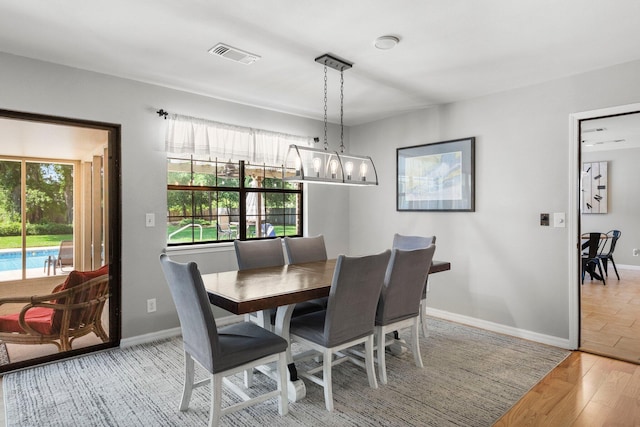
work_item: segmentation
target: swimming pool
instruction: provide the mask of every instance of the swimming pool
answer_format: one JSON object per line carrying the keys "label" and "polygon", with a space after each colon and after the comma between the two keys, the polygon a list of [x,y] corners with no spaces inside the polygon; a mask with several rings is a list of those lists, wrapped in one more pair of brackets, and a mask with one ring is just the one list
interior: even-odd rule
{"label": "swimming pool", "polygon": [[[55,247],[56,248],[36,248],[28,249],[26,253],[26,269],[37,268],[44,268],[44,262],[51,256],[57,257],[59,248]],[[21,270],[22,266],[22,250],[4,250],[0,252],[0,272],[4,271]]]}

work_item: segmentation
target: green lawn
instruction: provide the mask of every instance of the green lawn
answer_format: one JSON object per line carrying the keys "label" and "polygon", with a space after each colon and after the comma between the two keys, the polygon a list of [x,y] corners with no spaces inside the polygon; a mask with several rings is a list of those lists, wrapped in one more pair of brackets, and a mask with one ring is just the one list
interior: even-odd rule
{"label": "green lawn", "polygon": [[[72,240],[72,234],[67,234],[63,235],[33,235],[27,236],[27,247],[41,247],[52,246],[59,247],[61,240]],[[6,237],[0,237],[0,249],[22,248],[22,236],[8,236]]]}
{"label": "green lawn", "polygon": [[[61,240],[72,240],[73,236],[69,233],[64,235],[31,235],[27,237],[27,243],[28,247],[45,247],[50,246],[59,247]],[[5,249],[20,248],[22,244],[22,236],[9,236],[7,237],[0,237],[0,249]],[[192,237],[192,229],[187,229],[173,236],[170,243],[190,242]],[[217,240],[217,230],[215,226],[205,226],[203,229],[202,241],[213,241]],[[290,236],[295,235],[296,231],[295,225],[288,226],[273,226],[277,236]],[[199,229],[195,227],[195,241],[200,241]],[[179,228],[170,226],[168,230],[167,236]]]}
{"label": "green lawn", "polygon": [[[196,227],[192,229],[190,228],[184,230],[172,236],[169,243],[192,242],[192,233],[194,233],[194,241],[196,242],[200,241],[200,229]],[[214,226],[203,226],[202,231],[202,241],[214,241],[218,239],[217,232],[217,228]],[[296,225],[290,225],[288,226],[274,226],[274,229],[277,236],[291,236],[296,234]],[[177,226],[169,226],[167,232],[167,236],[180,228]],[[249,232],[252,233],[254,228],[255,227],[251,226]],[[225,240],[226,236],[224,236]]]}

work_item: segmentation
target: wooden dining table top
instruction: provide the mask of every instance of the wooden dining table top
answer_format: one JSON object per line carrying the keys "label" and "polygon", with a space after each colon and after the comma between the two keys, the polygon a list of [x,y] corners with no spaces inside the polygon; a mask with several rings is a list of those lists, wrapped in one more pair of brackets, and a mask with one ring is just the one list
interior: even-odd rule
{"label": "wooden dining table top", "polygon": [[[201,275],[211,303],[235,314],[244,314],[329,296],[336,260],[330,260],[238,271],[228,271]],[[435,273],[450,270],[451,266],[450,262],[433,260],[429,273]]]}

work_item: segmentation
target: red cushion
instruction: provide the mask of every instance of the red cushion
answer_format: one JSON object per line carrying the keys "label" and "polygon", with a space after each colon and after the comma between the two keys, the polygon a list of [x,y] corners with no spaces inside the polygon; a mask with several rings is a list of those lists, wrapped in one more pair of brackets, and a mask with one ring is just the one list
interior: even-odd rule
{"label": "red cushion", "polygon": [[94,271],[88,271],[84,272],[82,271],[74,270],[70,273],[60,289],[57,291],[62,291],[83,283],[87,281],[108,273],[109,271],[109,265],[105,265]]}
{"label": "red cushion", "polygon": [[[26,323],[41,334],[50,335],[58,331],[53,331],[53,325],[52,321],[54,309],[42,307],[35,307],[30,309],[26,312],[25,319]],[[19,313],[8,315],[0,316],[0,330],[3,332],[13,332],[26,333],[19,325]]]}
{"label": "red cushion", "polygon": [[[64,291],[65,289],[69,289],[95,278],[109,273],[109,265],[107,264],[96,270],[90,271],[82,271],[74,270],[71,272],[58,291]],[[62,323],[62,317],[64,313],[62,310],[55,310],[53,318],[53,323],[56,329],[58,329]],[[73,328],[78,326],[76,324],[82,313],[78,312],[71,314],[71,321],[69,326]],[[87,300],[91,299],[94,295],[85,295],[83,299]],[[61,300],[55,302],[59,304],[65,304],[64,298]],[[74,301],[76,303],[81,301]]]}

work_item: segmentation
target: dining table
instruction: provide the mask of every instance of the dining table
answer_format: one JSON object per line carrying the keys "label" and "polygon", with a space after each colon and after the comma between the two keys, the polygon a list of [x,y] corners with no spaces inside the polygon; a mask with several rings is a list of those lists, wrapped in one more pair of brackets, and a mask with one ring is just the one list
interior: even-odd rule
{"label": "dining table", "polygon": [[[226,271],[214,273],[202,274],[203,282],[211,303],[236,315],[242,315],[277,308],[275,320],[274,332],[289,341],[289,324],[295,304],[315,299],[329,296],[336,263],[336,259],[329,260],[237,271]],[[288,377],[288,390],[289,400],[293,402],[298,401],[306,395],[304,383],[298,378],[290,345],[287,349]],[[433,260],[429,274],[451,270],[450,262]]]}

